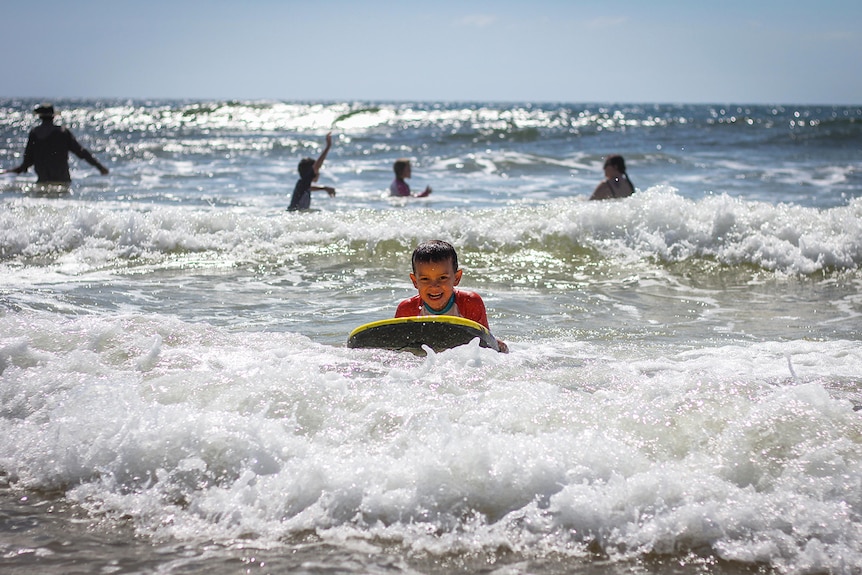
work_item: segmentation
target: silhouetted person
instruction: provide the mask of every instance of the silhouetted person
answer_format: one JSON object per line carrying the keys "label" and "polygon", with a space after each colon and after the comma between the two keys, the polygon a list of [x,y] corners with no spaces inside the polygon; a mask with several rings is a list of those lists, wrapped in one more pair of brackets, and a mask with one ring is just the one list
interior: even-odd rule
{"label": "silhouetted person", "polygon": [[108,174],[109,170],[105,167],[86,149],[80,145],[69,130],[64,127],[55,125],[53,121],[55,114],[53,105],[44,103],[36,107],[33,113],[40,117],[42,124],[30,130],[22,164],[17,167],[5,171],[19,174],[24,173],[33,165],[37,176],[38,183],[67,183],[71,182],[68,159],[69,151],[98,169],[102,175]]}

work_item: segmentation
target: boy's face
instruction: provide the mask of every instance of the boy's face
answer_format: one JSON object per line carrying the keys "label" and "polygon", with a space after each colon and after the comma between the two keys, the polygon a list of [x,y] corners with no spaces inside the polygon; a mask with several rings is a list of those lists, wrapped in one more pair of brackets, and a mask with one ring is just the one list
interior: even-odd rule
{"label": "boy's face", "polygon": [[462,270],[455,271],[451,259],[440,262],[416,262],[415,267],[415,272],[410,274],[413,284],[417,289],[422,300],[431,308],[435,310],[441,310],[445,308],[453,294],[455,286],[459,285],[462,274]]}

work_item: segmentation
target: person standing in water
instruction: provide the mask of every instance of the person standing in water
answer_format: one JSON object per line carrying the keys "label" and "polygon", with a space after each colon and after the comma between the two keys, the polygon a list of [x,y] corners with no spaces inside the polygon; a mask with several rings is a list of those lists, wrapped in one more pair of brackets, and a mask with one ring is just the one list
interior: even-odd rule
{"label": "person standing in water", "polygon": [[319,176],[320,170],[332,145],[332,139],[331,132],[326,134],[326,146],[322,152],[316,160],[310,157],[302,159],[299,163],[298,168],[300,177],[295,186],[288,211],[308,210],[310,206],[311,196],[311,191],[326,191],[330,197],[335,196],[336,192],[334,188],[329,186],[320,186],[314,185]]}
{"label": "person standing in water", "polygon": [[411,165],[409,159],[400,159],[395,161],[393,168],[395,177],[390,186],[390,195],[397,197],[426,197],[432,192],[431,187],[427,186],[425,190],[419,194],[412,194],[409,186],[405,180],[411,176]]}
{"label": "person standing in water", "polygon": [[35,169],[38,183],[54,183],[67,184],[71,182],[68,159],[69,151],[97,168],[102,175],[108,174],[109,170],[96,159],[88,150],[81,146],[68,129],[54,124],[55,111],[52,104],[44,103],[36,107],[34,112],[41,120],[41,124],[30,131],[24,154],[23,162],[19,166],[4,171],[19,174],[25,173],[32,165]]}
{"label": "person standing in water", "polygon": [[624,159],[621,155],[615,154],[607,157],[604,164],[605,179],[599,184],[591,195],[590,200],[597,200],[626,197],[630,196],[635,192],[635,188],[628,176]]}

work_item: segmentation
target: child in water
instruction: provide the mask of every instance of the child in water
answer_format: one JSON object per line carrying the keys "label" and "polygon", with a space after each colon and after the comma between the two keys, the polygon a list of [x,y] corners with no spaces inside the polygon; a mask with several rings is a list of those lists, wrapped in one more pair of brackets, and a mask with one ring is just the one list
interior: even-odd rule
{"label": "child in water", "polygon": [[317,186],[312,184],[318,179],[320,170],[332,144],[331,132],[326,135],[326,145],[323,151],[316,160],[309,157],[303,159],[299,162],[298,169],[300,177],[296,184],[288,210],[289,211],[305,210],[309,209],[311,198],[311,191],[326,191],[330,197],[335,196],[335,188],[328,186]]}
{"label": "child in water", "polygon": [[[457,255],[453,245],[441,240],[430,240],[422,243],[413,251],[411,280],[419,294],[402,301],[397,308],[395,317],[410,317],[430,315],[449,315],[467,318],[489,328],[485,306],[481,297],[475,292],[455,289],[462,277],[462,270],[458,268]],[[501,352],[508,353],[508,347],[502,340],[496,339]]]}
{"label": "child in water", "polygon": [[425,190],[420,194],[413,195],[408,184],[406,183],[405,179],[411,177],[411,165],[409,159],[399,159],[394,163],[393,168],[395,174],[395,178],[390,185],[390,195],[400,197],[426,197],[432,192],[431,187],[427,186]]}
{"label": "child in water", "polygon": [[631,196],[635,191],[634,185],[629,178],[627,173],[624,158],[620,155],[614,154],[607,157],[603,167],[605,175],[605,179],[596,188],[590,198],[590,200],[598,200],[614,198],[619,198]]}

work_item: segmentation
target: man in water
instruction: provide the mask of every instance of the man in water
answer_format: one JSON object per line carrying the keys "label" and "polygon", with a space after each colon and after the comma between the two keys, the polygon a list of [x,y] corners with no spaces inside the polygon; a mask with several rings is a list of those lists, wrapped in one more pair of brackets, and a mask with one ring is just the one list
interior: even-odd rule
{"label": "man in water", "polygon": [[25,150],[23,162],[20,166],[4,171],[20,174],[25,172],[34,165],[38,183],[54,183],[67,184],[71,182],[68,159],[69,151],[98,169],[102,175],[108,174],[109,170],[104,166],[86,149],[80,145],[68,129],[54,124],[54,118],[55,114],[53,105],[45,103],[36,107],[34,112],[41,120],[41,124],[30,131]]}

